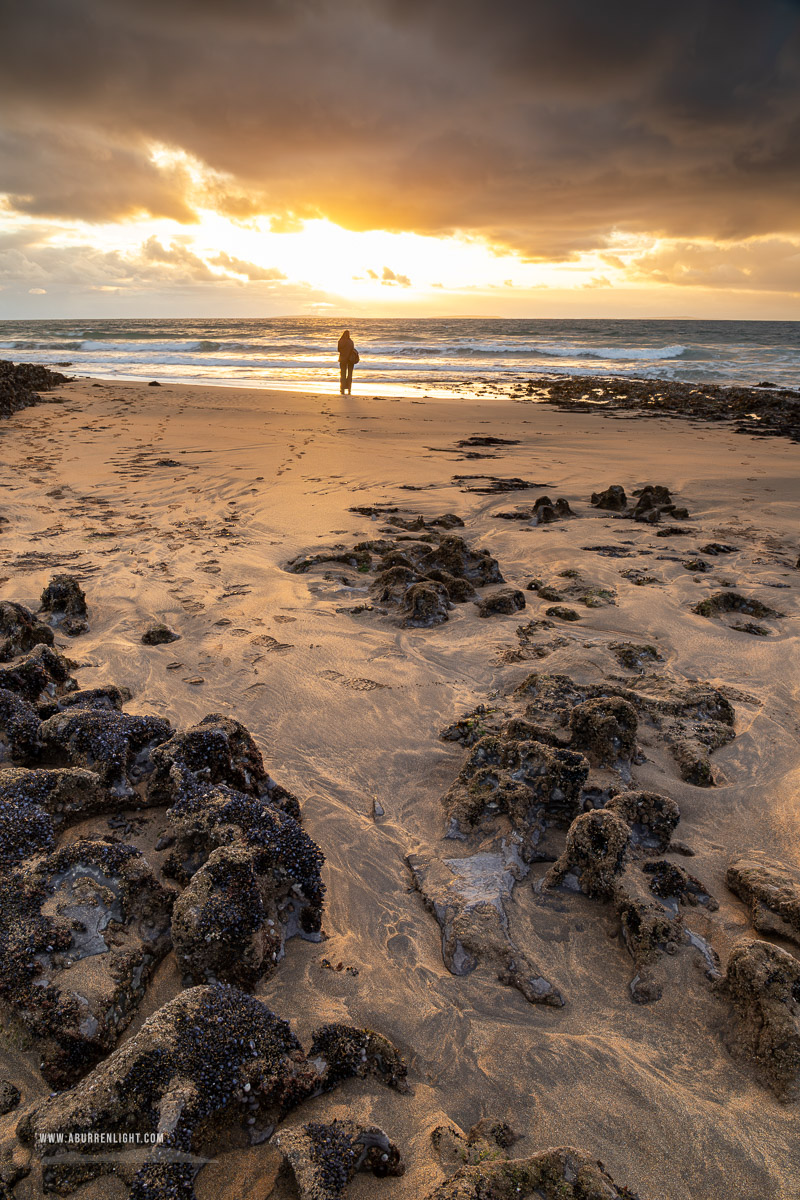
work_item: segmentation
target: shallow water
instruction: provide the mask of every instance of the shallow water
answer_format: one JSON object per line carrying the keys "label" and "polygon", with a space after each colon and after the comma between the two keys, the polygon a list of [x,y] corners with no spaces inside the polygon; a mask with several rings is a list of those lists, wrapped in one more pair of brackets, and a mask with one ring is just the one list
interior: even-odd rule
{"label": "shallow water", "polygon": [[723,321],[421,319],[282,318],[246,319],[0,321],[0,357],[62,366],[76,374],[100,378],[151,379],[260,387],[291,387],[326,392],[338,389],[336,341],[346,323],[362,355],[354,377],[356,390],[377,390],[396,395],[430,391],[471,394],[485,384],[504,385],[539,374],[591,374],[710,383],[754,384],[764,380],[788,387],[800,386],[800,322]]}

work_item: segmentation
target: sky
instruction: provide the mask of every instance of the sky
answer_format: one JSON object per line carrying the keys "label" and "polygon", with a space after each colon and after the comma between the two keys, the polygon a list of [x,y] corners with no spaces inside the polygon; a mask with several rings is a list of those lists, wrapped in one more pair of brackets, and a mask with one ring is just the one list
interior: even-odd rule
{"label": "sky", "polygon": [[0,318],[242,316],[305,314],[800,319],[800,0],[524,0],[110,0],[2,0],[5,55],[0,80]]}

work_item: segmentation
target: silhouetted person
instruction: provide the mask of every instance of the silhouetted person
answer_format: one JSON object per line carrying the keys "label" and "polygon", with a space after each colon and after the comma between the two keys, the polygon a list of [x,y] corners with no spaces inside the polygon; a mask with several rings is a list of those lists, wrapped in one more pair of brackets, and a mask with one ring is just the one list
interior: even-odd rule
{"label": "silhouetted person", "polygon": [[348,330],[345,330],[339,340],[338,345],[340,372],[340,394],[351,394],[353,367],[359,360],[359,356]]}

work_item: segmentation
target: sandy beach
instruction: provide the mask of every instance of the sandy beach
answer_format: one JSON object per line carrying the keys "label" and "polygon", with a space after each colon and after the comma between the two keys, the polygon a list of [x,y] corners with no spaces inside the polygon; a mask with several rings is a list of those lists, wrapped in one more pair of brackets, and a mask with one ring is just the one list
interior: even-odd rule
{"label": "sandy beach", "polygon": [[[211,713],[236,719],[250,731],[272,779],[299,798],[304,830],[325,855],[322,940],[289,937],[282,960],[251,989],[309,1047],[314,1031],[331,1021],[378,1031],[408,1064],[408,1091],[384,1086],[374,1076],[352,1078],[298,1106],[268,1141],[216,1146],[193,1184],[198,1200],[294,1196],[280,1149],[281,1129],[345,1118],[384,1130],[403,1156],[405,1174],[382,1181],[361,1172],[349,1185],[348,1196],[424,1200],[468,1158],[444,1154],[440,1125],[467,1132],[484,1117],[508,1123],[518,1136],[510,1157],[527,1158],[551,1147],[576,1146],[642,1200],[792,1200],[800,1191],[797,1127],[798,994],[780,1010],[796,1032],[780,1069],[726,980],[730,954],[741,939],[761,939],[797,961],[800,918],[756,932],[750,906],[728,884],[733,860],[782,866],[800,915],[797,445],[781,438],[758,440],[726,426],[579,412],[491,395],[480,400],[392,398],[359,393],[350,396],[77,380],[0,424],[0,598],[36,611],[53,575],[73,574],[86,594],[88,630],[72,638],[53,630],[80,689],[128,688],[125,713],[157,717],[184,731]],[[465,818],[475,743],[516,719],[541,756],[584,753],[587,769],[573,811],[597,815],[630,791],[667,797],[680,808],[669,834],[648,843],[643,820],[610,818],[628,848],[601,885],[566,836],[574,819],[541,818],[541,841],[501,803]],[[39,1072],[42,1049],[6,1003],[0,1073],[22,1093],[20,1103],[0,1119],[0,1153],[24,1171],[13,1186],[17,1200],[43,1195],[40,1156],[14,1132],[54,1089]],[[173,892],[184,885],[164,874],[166,807],[129,798],[115,814],[94,813],[56,830],[59,847],[90,834],[110,834],[140,850],[159,883]],[[413,611],[397,586],[376,583],[380,570],[413,570],[447,538],[463,538],[476,573],[494,558],[503,582],[473,575],[460,600],[448,580],[434,580]],[[610,758],[553,697],[545,676],[568,676],[583,707],[616,696],[615,719],[631,736]],[[118,1041],[125,1047],[186,984],[173,949],[159,961]],[[638,957],[629,914],[660,907],[672,926]],[[80,1200],[127,1197],[130,1184],[108,1174],[75,1187]],[[629,519],[646,484],[670,489],[659,521]],[[643,866],[656,861],[680,868],[658,897]],[[722,594],[761,602],[756,610],[694,607]],[[159,621],[180,636],[167,645],[144,645],[141,635]],[[614,510],[590,502],[614,484],[625,488],[626,507]],[[711,719],[695,692],[702,683],[732,715]],[[548,495],[554,519],[535,523],[534,500]],[[435,625],[406,623],[436,610],[448,618]],[[484,705],[449,741],[438,735]],[[560,1003],[536,1001],[542,978]],[[477,912],[490,923],[465,935]],[[432,523],[448,513],[464,526]],[[485,600],[503,590],[498,612]]]}

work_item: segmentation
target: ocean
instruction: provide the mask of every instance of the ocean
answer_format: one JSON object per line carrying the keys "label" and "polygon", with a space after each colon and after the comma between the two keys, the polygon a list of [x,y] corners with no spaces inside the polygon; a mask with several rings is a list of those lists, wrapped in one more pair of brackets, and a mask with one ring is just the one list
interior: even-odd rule
{"label": "ocean", "polygon": [[0,321],[0,358],[41,363],[75,374],[102,379],[150,380],[319,391],[338,391],[336,343],[344,326],[349,328],[362,358],[354,378],[354,390],[404,394],[442,393],[472,394],[488,386],[502,389],[533,376],[574,374],[749,385],[764,381],[794,388],[800,386],[800,322],[783,321],[434,319],[281,317],[265,319],[89,320]]}

